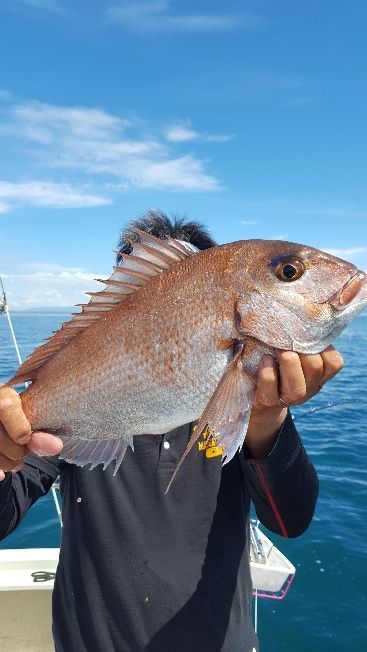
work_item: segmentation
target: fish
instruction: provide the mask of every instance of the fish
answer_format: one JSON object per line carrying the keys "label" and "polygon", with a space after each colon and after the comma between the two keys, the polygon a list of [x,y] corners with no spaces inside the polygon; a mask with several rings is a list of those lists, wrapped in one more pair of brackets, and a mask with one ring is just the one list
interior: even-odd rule
{"label": "fish", "polygon": [[133,437],[143,434],[162,434],[189,422],[198,422],[175,473],[205,428],[215,435],[216,445],[223,450],[222,463],[228,463],[243,445],[251,412],[259,364],[264,354],[275,356],[278,349],[310,354],[322,352],[367,305],[367,275],[353,264],[311,247],[289,242],[265,240],[241,240],[200,251],[190,244],[170,238],[162,240],[136,228],[137,242],[131,240],[132,254],[124,254],[101,291],[92,293],[90,301],[30,356],[7,384],[31,383],[21,394],[23,409],[33,429],[57,434],[64,441],[60,457],[68,462],[93,469],[102,462],[104,470],[114,461],[116,475],[129,445],[133,450]]}

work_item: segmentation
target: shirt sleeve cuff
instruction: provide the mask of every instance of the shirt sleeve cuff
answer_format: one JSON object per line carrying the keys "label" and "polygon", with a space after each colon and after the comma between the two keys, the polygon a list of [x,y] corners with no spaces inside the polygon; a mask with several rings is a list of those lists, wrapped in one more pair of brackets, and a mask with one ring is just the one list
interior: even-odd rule
{"label": "shirt sleeve cuff", "polygon": [[0,495],[2,495],[7,492],[8,492],[12,484],[12,476],[11,472],[6,472],[5,475],[5,479],[0,482]]}
{"label": "shirt sleeve cuff", "polygon": [[38,456],[30,452],[25,459],[25,463],[29,466],[34,468],[44,473],[49,476],[52,480],[56,480],[60,473],[61,468],[65,465],[64,460],[60,460],[57,456],[46,456],[44,457]]}
{"label": "shirt sleeve cuff", "polygon": [[252,458],[245,444],[243,449],[245,461],[250,463],[254,462],[265,469],[268,474],[285,470],[293,463],[299,452],[302,446],[300,437],[295,427],[291,413],[288,411],[287,415],[282,425],[275,443],[270,453],[265,458],[257,459]]}

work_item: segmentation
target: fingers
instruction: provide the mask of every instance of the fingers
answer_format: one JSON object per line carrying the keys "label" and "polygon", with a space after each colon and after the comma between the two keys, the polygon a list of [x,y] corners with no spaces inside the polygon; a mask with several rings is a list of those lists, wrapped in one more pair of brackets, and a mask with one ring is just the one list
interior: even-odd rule
{"label": "fingers", "polygon": [[263,357],[259,368],[257,389],[255,395],[255,405],[266,407],[301,404],[316,394],[324,384],[336,375],[343,368],[343,358],[334,347],[330,346],[320,354],[298,354],[292,351],[276,351],[278,366],[270,354]]}
{"label": "fingers", "polygon": [[8,387],[0,388],[0,421],[11,440],[16,443],[21,444],[25,444],[30,440],[31,434],[31,426],[22,409],[20,396],[12,389]]}
{"label": "fingers", "polygon": [[340,353],[334,348],[334,347],[330,346],[327,349],[319,354],[309,355],[300,354],[300,357],[307,388],[307,392],[308,398],[319,391],[324,384],[332,378],[342,369],[344,362]]}
{"label": "fingers", "polygon": [[63,446],[63,442],[60,438],[45,432],[34,432],[30,441],[27,447],[30,451],[41,456],[51,456],[58,455],[61,451]]}
{"label": "fingers", "polygon": [[31,451],[39,455],[47,455],[51,456],[59,454],[63,446],[62,440],[48,433],[40,432],[31,433],[31,426],[24,413],[22,407],[21,398],[12,388],[4,387],[0,389],[0,482],[5,478],[4,472],[9,471],[15,471],[21,468],[23,458]]}
{"label": "fingers", "polygon": [[292,404],[297,404],[303,402],[307,397],[307,387],[300,357],[297,353],[290,351],[278,351],[277,356],[279,365],[280,387],[280,396],[285,403]]}
{"label": "fingers", "polygon": [[3,477],[2,478],[0,474],[0,480],[3,480],[5,476],[3,472],[15,471],[20,470],[23,464],[22,460],[15,461],[6,457],[6,456],[0,454],[0,468],[2,472]]}
{"label": "fingers", "polygon": [[329,346],[327,349],[320,354],[322,358],[324,367],[322,379],[320,384],[322,385],[326,382],[332,378],[342,369],[344,365],[344,361],[342,356],[333,346]]}
{"label": "fingers", "polygon": [[271,355],[265,355],[260,364],[258,375],[257,387],[255,397],[255,403],[264,406],[271,407],[269,406],[279,405],[278,374],[275,361]]}
{"label": "fingers", "polygon": [[9,437],[7,433],[0,423],[0,448],[1,454],[12,460],[21,460],[28,451],[25,445],[19,445],[13,442]]}
{"label": "fingers", "polygon": [[14,443],[7,435],[4,429],[0,425],[0,483],[5,477],[4,472],[11,471],[17,471],[21,469],[23,465],[23,459],[30,451],[40,456],[52,456],[57,455],[62,451],[63,443],[61,439],[48,433],[40,432],[32,433],[31,439],[27,446],[21,446]]}
{"label": "fingers", "polygon": [[301,354],[299,355],[305,380],[306,386],[306,396],[309,397],[317,393],[320,389],[323,383],[322,381],[324,372],[324,362],[322,356],[319,354],[313,354],[309,355]]}
{"label": "fingers", "polygon": [[4,386],[0,391],[0,481],[4,480],[6,471],[19,470],[22,465],[22,460],[28,451],[24,444],[30,439],[31,433],[31,427],[23,412],[20,397],[13,389]]}
{"label": "fingers", "polygon": [[288,404],[295,404],[305,401],[307,396],[306,382],[300,358],[298,354],[290,351],[277,351],[278,369],[277,368],[276,362],[272,356],[265,355],[259,367],[257,388],[255,396],[255,401],[260,405],[266,407],[279,406],[282,402]]}

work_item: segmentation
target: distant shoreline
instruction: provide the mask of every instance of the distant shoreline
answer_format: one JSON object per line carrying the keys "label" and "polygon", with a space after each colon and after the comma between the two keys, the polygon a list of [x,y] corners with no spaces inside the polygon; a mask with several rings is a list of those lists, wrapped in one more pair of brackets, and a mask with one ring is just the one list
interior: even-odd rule
{"label": "distant shoreline", "polygon": [[71,311],[53,312],[20,312],[15,311],[11,313],[12,318],[13,317],[38,317],[55,316],[53,317],[61,316],[65,316],[65,315],[69,316],[71,315]]}
{"label": "distant shoreline", "polygon": [[30,308],[22,310],[18,309],[13,309],[9,311],[12,316],[34,316],[69,315],[72,313],[79,312],[81,308],[74,306],[68,306],[64,307],[40,307]]}

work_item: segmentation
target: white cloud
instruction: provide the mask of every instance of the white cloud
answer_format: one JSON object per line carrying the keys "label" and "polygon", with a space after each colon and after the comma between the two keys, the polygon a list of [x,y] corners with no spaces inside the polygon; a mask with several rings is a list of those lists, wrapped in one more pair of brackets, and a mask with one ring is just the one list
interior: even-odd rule
{"label": "white cloud", "polygon": [[259,224],[259,222],[254,220],[239,220],[240,224],[247,226],[254,226]]}
{"label": "white cloud", "polygon": [[[5,113],[6,118],[0,126],[0,136],[11,136],[13,141],[18,138],[31,144],[27,151],[42,169],[49,171],[56,168],[75,171],[87,178],[90,183],[90,175],[101,175],[106,188],[111,179],[121,187],[130,188],[149,188],[176,191],[180,190],[197,191],[217,190],[221,188],[220,182],[205,170],[207,162],[198,158],[192,153],[185,155],[176,156],[173,149],[177,140],[177,131],[170,143],[148,133],[148,128],[136,119],[126,120],[97,108],[56,106],[35,102],[26,102],[22,104],[9,104]],[[227,136],[200,135],[192,129],[193,139],[208,140],[228,140]],[[73,181],[74,192],[82,197],[86,196],[83,189],[78,192]],[[189,140],[188,133],[181,132],[181,141]],[[90,202],[103,200],[93,195]],[[71,202],[71,190],[68,194]]]}
{"label": "white cloud", "polygon": [[104,274],[93,273],[80,268],[65,268],[52,264],[34,262],[30,266],[31,270],[24,269],[21,274],[8,274],[3,276],[10,310],[23,309],[35,307],[73,306],[78,303],[88,303],[89,297],[85,296],[85,292],[101,290],[103,286],[95,281],[96,277],[103,278]]}
{"label": "white cloud", "polygon": [[25,137],[43,144],[57,143],[61,136],[78,139],[86,139],[94,141],[110,139],[130,123],[98,109],[81,107],[68,107],[46,104],[34,101],[29,101],[22,104],[14,105],[11,112],[15,124],[22,129]]}
{"label": "white cloud", "polygon": [[212,142],[226,142],[232,139],[233,135],[228,135],[201,133],[196,131],[189,126],[182,124],[173,124],[165,129],[165,136],[168,141],[174,143],[182,143],[191,141]]}
{"label": "white cloud", "polygon": [[82,192],[65,183],[60,184],[49,182],[28,181],[24,182],[9,182],[0,180],[0,213],[6,213],[12,209],[23,205],[40,206],[46,206],[54,208],[77,208],[90,207],[104,205],[111,203],[109,199],[92,194]]}
{"label": "white cloud", "polygon": [[166,139],[171,142],[176,142],[178,143],[196,140],[199,138],[199,133],[190,128],[183,125],[172,125],[166,129],[165,134]]}
{"label": "white cloud", "polygon": [[147,161],[145,166],[143,160],[138,161],[131,173],[131,180],[135,172],[136,176],[137,185],[143,188],[149,188],[153,187],[159,189],[169,188],[177,191],[181,190],[194,191],[212,191],[222,189],[218,181],[205,173],[201,162],[189,155],[186,156],[161,162],[151,162]]}

